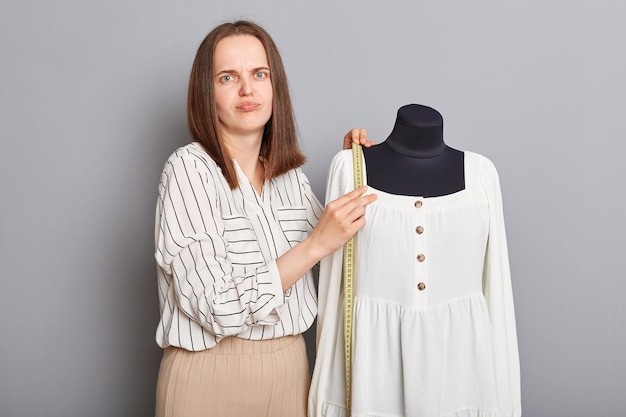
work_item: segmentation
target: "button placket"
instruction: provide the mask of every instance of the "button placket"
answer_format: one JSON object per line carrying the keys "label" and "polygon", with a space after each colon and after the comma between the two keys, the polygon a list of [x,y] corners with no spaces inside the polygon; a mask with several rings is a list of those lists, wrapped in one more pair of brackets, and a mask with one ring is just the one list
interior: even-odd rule
{"label": "button placket", "polygon": [[423,200],[419,199],[414,202],[414,218],[415,222],[413,232],[415,245],[414,249],[415,275],[415,285],[413,291],[422,304],[427,304],[427,285],[428,271],[426,259],[427,259],[427,238],[424,225],[425,223],[425,213]]}

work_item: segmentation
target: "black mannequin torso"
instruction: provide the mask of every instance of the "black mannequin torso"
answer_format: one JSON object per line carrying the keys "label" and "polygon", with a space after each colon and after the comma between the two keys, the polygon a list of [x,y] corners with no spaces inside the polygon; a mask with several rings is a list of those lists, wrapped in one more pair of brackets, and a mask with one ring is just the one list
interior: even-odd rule
{"label": "black mannequin torso", "polygon": [[451,194],[465,189],[464,168],[464,152],[448,147],[443,140],[443,120],[439,112],[427,106],[411,104],[401,107],[398,111],[395,126],[389,137],[383,142],[370,148],[363,148],[366,165],[368,185],[378,190],[393,194],[429,197],[433,197]]}

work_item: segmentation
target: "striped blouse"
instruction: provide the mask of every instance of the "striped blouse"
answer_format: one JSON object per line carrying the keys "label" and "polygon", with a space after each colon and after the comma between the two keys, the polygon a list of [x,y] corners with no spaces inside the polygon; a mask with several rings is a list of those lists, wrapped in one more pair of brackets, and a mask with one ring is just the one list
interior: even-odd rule
{"label": "striped blouse", "polygon": [[240,186],[232,191],[217,165],[198,143],[192,143],[176,150],[167,160],[159,182],[155,227],[155,253],[161,318],[156,333],[156,341],[160,347],[174,346],[193,351],[209,349],[229,335],[255,341],[302,333],[312,325],[317,313],[317,298],[312,273],[308,272],[284,293],[276,261],[278,257],[308,236],[320,217],[322,208],[312,191],[307,178],[299,168],[265,181],[260,197],[235,161]]}

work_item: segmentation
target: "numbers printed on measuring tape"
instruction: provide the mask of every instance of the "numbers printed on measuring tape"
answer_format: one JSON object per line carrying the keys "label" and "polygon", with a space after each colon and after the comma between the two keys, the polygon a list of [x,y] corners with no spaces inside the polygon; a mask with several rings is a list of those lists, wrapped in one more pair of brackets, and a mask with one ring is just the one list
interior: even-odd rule
{"label": "numbers printed on measuring tape", "polygon": [[[343,269],[344,312],[344,341],[346,396],[346,416],[351,416],[351,362],[352,340],[353,317],[354,265],[354,236],[348,240],[344,246]],[[362,150],[361,145],[353,143],[352,148],[354,183],[355,189],[363,185],[362,164]]]}

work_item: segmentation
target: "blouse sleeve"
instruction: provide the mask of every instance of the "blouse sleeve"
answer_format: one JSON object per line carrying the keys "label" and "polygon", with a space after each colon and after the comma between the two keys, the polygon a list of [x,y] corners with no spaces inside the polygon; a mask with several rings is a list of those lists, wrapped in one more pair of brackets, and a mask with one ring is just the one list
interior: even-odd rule
{"label": "blouse sleeve", "polygon": [[309,181],[305,174],[299,169],[297,171],[300,178],[299,184],[300,182],[301,193],[303,197],[303,203],[306,209],[307,217],[307,235],[309,235],[317,224],[323,212],[323,207],[313,192]]}
{"label": "blouse sleeve", "polygon": [[483,289],[490,315],[492,326],[492,341],[495,357],[499,412],[504,417],[517,417],[521,415],[520,369],[513,295],[506,238],[501,192],[498,174],[492,162],[486,159],[486,165],[483,171],[482,181],[489,203],[489,232],[483,276]]}
{"label": "blouse sleeve", "polygon": [[[306,236],[310,235],[317,224],[323,212],[323,206],[313,192],[309,181],[305,174],[299,169],[297,169],[300,179],[299,183],[304,205],[306,209],[306,217],[307,221],[306,230]],[[319,276],[319,261],[312,269],[311,271],[313,278],[317,280]]]}
{"label": "blouse sleeve", "polygon": [[183,157],[173,157],[168,161],[162,175],[157,209],[160,213],[156,235],[156,258],[158,266],[171,278],[178,306],[185,314],[219,339],[231,335],[239,334],[254,324],[276,324],[280,318],[277,308],[285,302],[279,273],[274,260],[252,268],[233,267],[228,257],[227,243],[224,237],[225,225],[217,202],[218,196],[215,174],[200,168],[198,161]]}

